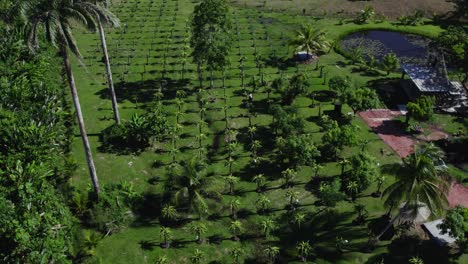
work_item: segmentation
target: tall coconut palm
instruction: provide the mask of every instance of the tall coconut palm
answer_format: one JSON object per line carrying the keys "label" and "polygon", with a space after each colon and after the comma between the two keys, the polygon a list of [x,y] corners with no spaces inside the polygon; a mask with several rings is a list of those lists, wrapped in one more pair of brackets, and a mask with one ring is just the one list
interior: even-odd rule
{"label": "tall coconut palm", "polygon": [[72,96],[79,127],[83,143],[89,170],[95,193],[98,196],[100,192],[100,188],[89,142],[86,131],[74,77],[71,66],[69,54],[69,50],[80,59],[81,57],[78,47],[72,33],[72,21],[77,21],[91,29],[96,27],[96,23],[94,16],[98,9],[95,5],[79,1],[69,0],[31,0],[21,2],[21,14],[25,24],[28,45],[33,52],[39,50],[39,34],[44,33],[47,41],[59,49],[59,53],[63,60],[64,66]]}
{"label": "tall coconut palm", "polygon": [[331,43],[325,38],[325,32],[319,29],[314,29],[312,25],[308,24],[304,24],[301,29],[297,31],[296,35],[290,42],[290,46],[294,47],[296,51],[306,51],[310,54],[319,52],[329,48]]}
{"label": "tall coconut palm", "polygon": [[109,10],[106,7],[109,5],[108,0],[82,0],[84,8],[88,8],[90,13],[93,14],[94,18],[99,34],[104,57],[104,63],[105,63],[108,86],[111,94],[111,98],[114,117],[115,122],[120,125],[120,118],[114,85],[112,75],[110,64],[109,54],[108,53],[106,39],[104,30],[102,25],[107,25],[113,27],[119,27],[120,23],[119,19]]}
{"label": "tall coconut palm", "polygon": [[[434,162],[436,154],[442,154],[430,145],[429,146],[416,149],[414,153],[404,159],[402,165],[395,169],[396,182],[391,185],[384,190],[383,196],[386,197],[385,206],[390,207],[399,202],[405,202],[405,207],[417,213],[420,203],[425,203],[433,214],[438,215],[442,212],[448,203],[446,195],[448,187],[446,182],[440,177],[442,172],[435,166]],[[376,243],[399,216],[399,212],[376,238]]]}

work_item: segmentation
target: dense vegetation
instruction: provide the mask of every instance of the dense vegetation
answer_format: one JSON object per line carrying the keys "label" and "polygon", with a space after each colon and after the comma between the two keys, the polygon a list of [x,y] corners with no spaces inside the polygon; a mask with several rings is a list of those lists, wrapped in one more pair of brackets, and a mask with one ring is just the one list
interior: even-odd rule
{"label": "dense vegetation", "polygon": [[[372,28],[406,31],[436,38],[433,45],[443,50],[457,67],[460,79],[466,78],[466,29],[454,21],[465,15],[462,0],[451,26],[446,31],[419,13],[407,14],[394,23],[387,21],[370,4],[353,17],[331,16],[303,17],[232,7],[225,0],[177,1],[111,1],[61,0],[27,0],[23,1],[1,1],[0,77],[0,262],[11,263],[280,263],[306,262],[319,263],[399,263],[423,260],[429,263],[466,261],[466,210],[455,208],[448,212],[442,228],[451,230],[460,247],[454,251],[442,252],[416,238],[402,225],[391,225],[399,215],[397,208],[401,204],[413,209],[424,201],[437,217],[445,217],[447,178],[466,179],[466,171],[448,163],[448,170],[442,170],[434,164],[446,154],[432,144],[420,146],[413,154],[401,160],[370,130],[356,113],[386,106],[376,83],[399,77],[397,57],[392,53],[372,63],[358,49],[348,54],[340,50],[338,42],[346,33]],[[423,124],[448,123],[447,132],[455,134],[467,127],[465,120],[433,112],[433,98],[423,97],[409,105],[408,128],[417,121]],[[290,59],[298,51],[306,51],[312,55],[304,64]],[[453,137],[453,145],[463,145],[464,133]]]}

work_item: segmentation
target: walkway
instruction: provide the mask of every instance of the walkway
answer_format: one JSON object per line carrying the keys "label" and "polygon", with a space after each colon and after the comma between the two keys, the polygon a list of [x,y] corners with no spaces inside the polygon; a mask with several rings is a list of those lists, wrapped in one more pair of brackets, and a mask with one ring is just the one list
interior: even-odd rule
{"label": "walkway", "polygon": [[405,134],[399,122],[392,119],[396,117],[404,115],[401,111],[397,111],[386,109],[375,109],[372,110],[361,112],[359,114],[367,124],[370,127],[376,132],[381,139],[401,157],[405,157],[412,153],[415,142],[412,138]]}

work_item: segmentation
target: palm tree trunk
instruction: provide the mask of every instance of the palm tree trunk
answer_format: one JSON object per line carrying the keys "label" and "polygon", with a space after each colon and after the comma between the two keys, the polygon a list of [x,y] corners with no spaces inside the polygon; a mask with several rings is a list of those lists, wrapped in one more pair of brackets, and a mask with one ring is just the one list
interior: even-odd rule
{"label": "palm tree trunk", "polygon": [[120,118],[117,101],[114,86],[110,64],[105,35],[105,33],[101,23],[100,19],[97,19],[102,48],[103,49],[105,65],[106,67],[106,72],[109,89],[111,93],[111,98],[114,117],[116,123],[120,125]]}
{"label": "palm tree trunk", "polygon": [[85,151],[85,153],[89,170],[91,179],[97,199],[99,197],[100,189],[95,167],[90,146],[86,131],[80,104],[79,99],[71,66],[66,46],[63,43],[60,47],[61,53],[63,59],[68,81],[72,96],[76,114],[78,119],[78,123]]}
{"label": "palm tree trunk", "polygon": [[375,237],[375,240],[378,241],[380,240],[381,236],[383,236],[388,229],[393,225],[395,221],[399,218],[401,210],[387,225],[382,231],[382,232]]}

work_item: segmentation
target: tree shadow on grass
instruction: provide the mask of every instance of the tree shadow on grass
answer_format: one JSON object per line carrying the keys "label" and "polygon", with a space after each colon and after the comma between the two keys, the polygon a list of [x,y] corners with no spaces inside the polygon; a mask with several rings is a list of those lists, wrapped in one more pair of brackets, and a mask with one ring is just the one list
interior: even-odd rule
{"label": "tree shadow on grass", "polygon": [[[341,260],[351,260],[347,252],[353,252],[357,250],[362,246],[361,243],[353,243],[353,241],[359,241],[367,237],[367,232],[361,227],[354,226],[350,221],[354,214],[353,212],[340,212],[333,210],[321,210],[307,220],[300,229],[296,228],[288,228],[288,226],[282,227],[280,233],[278,234],[282,248],[292,250],[301,241],[312,241],[315,249],[315,258],[325,260],[331,263],[335,263]],[[342,237],[351,242],[343,247],[343,253],[338,252],[335,247],[335,243],[336,237]],[[286,223],[286,221],[281,221]]]}
{"label": "tree shadow on grass", "polygon": [[280,70],[286,70],[290,67],[292,67],[296,66],[296,63],[294,59],[285,57],[281,57],[277,55],[269,55],[271,56],[261,58],[262,62],[268,67],[274,67],[279,69]]}
{"label": "tree shadow on grass", "polygon": [[[166,100],[175,99],[177,90],[184,90],[188,96],[192,94],[192,90],[183,88],[190,84],[190,80],[188,79],[175,80],[170,78],[165,78],[163,79],[155,79],[132,82],[119,82],[115,84],[116,97],[119,102],[129,101],[133,103],[149,103],[156,100],[158,92],[161,86],[164,97],[161,99]],[[110,99],[109,88],[104,88],[96,93],[102,99]]]}

